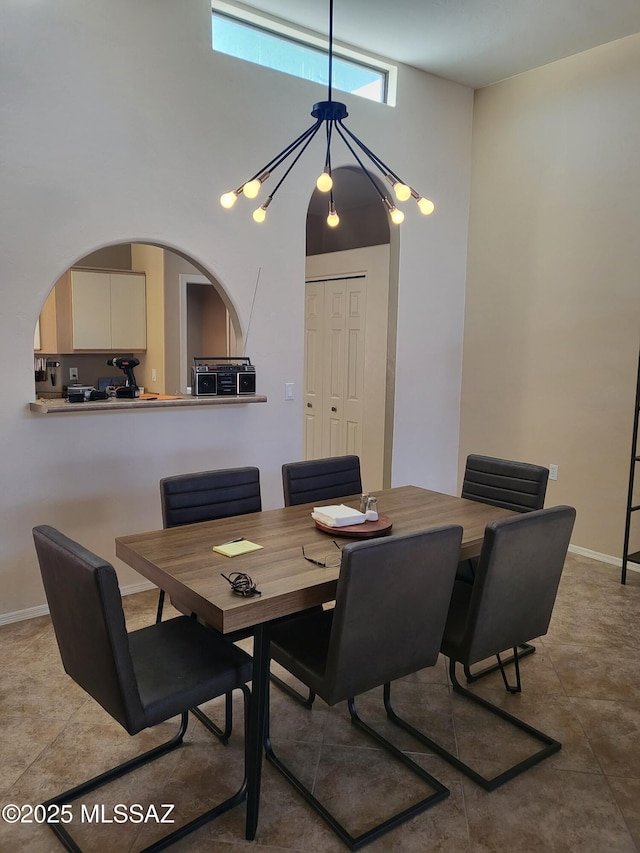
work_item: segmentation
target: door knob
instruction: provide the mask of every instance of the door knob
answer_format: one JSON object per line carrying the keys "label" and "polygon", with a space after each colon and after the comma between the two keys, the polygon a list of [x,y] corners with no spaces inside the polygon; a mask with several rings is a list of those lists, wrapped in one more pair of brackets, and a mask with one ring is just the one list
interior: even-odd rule
{"label": "door knob", "polygon": [[306,404],[308,408],[312,408],[312,404],[310,402],[306,402],[308,403]]}
{"label": "door knob", "polygon": [[333,412],[337,412],[337,408],[333,406],[331,408],[332,413]]}

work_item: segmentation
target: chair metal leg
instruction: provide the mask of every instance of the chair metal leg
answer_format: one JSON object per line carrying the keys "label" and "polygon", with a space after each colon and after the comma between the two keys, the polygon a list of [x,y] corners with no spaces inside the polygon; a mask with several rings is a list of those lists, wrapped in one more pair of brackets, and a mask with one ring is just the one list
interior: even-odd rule
{"label": "chair metal leg", "polygon": [[165,591],[160,589],[159,595],[156,618],[156,623],[160,623],[162,621],[163,609],[165,597]]}
{"label": "chair metal leg", "polygon": [[[487,667],[475,673],[472,673],[469,666],[464,665],[464,671],[467,683],[472,683],[485,676],[502,669],[500,667],[515,661],[515,656],[512,655],[500,663],[497,655],[498,661],[494,664]],[[525,643],[519,646],[518,657],[520,659],[535,652],[536,647],[528,643]],[[508,692],[520,692],[512,689],[504,683]]]}
{"label": "chair metal leg", "polygon": [[[176,735],[166,742],[152,749],[46,801],[43,806],[47,815],[52,814],[51,805],[60,806],[67,804],[81,796],[125,775],[143,765],[173,750],[181,745],[188,725],[188,711],[181,715],[180,728]],[[240,788],[228,799],[142,850],[140,853],[157,853],[239,804],[246,800],[247,765],[245,752],[244,777]],[[76,853],[82,853],[82,849],[73,838],[61,822],[47,822],[49,827],[59,839],[66,850]],[[242,689],[244,697],[245,711],[245,733],[248,719],[251,694],[247,687],[243,684]]]}
{"label": "chair metal leg", "polygon": [[496,655],[498,664],[506,691],[512,694],[522,693],[519,662],[520,654],[517,646],[513,648],[513,653],[511,659],[514,664],[514,668],[516,679],[516,685],[511,685],[508,681],[504,665],[507,661],[503,662],[499,654]]}
{"label": "chair metal leg", "polygon": [[294,688],[274,674],[270,674],[270,681],[305,707],[311,709],[316,696],[315,692],[310,689],[306,697]]}
{"label": "chair metal leg", "polygon": [[223,745],[227,746],[232,733],[233,719],[233,698],[230,692],[225,695],[225,726],[224,730],[217,726],[210,717],[197,707],[190,709],[192,714],[213,734],[218,738]]}
{"label": "chair metal leg", "polygon": [[544,744],[543,748],[504,771],[489,779],[481,775],[439,744],[398,716],[391,705],[390,684],[384,686],[384,704],[389,719],[436,753],[487,791],[492,791],[560,750],[561,743],[470,691],[462,686],[457,679],[455,671],[456,662],[450,659],[449,672],[454,692],[462,695]]}
{"label": "chair metal leg", "polygon": [[410,759],[400,750],[361,720],[357,713],[354,699],[348,699],[348,707],[352,723],[381,745],[405,766],[427,783],[433,789],[433,793],[360,834],[354,837],[326,808],[275,753],[270,739],[268,722],[265,739],[265,752],[267,760],[283,775],[305,800],[323,819],[346,846],[351,850],[357,850],[380,837],[410,819],[447,798],[450,792],[442,783]]}

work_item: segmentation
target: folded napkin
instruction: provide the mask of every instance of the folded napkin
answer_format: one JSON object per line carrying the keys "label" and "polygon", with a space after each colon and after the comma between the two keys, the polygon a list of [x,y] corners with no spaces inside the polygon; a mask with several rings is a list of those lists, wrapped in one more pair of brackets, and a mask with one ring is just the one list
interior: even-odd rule
{"label": "folded napkin", "polygon": [[313,519],[329,527],[340,527],[354,525],[366,522],[366,515],[358,510],[342,505],[332,505],[330,506],[315,507],[311,514]]}

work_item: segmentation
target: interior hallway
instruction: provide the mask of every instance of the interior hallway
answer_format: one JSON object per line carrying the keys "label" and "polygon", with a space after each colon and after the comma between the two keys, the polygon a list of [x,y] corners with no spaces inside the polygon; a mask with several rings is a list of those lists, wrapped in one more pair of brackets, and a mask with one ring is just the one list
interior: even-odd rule
{"label": "interior hallway", "polygon": [[[437,757],[418,751],[417,744],[394,728],[392,737],[452,790],[448,799],[365,849],[422,853],[426,851],[572,851],[615,853],[640,850],[640,574],[629,572],[627,586],[619,585],[619,569],[569,553],[549,634],[536,642],[537,652],[522,662],[523,694],[508,697],[497,674],[485,679],[474,688],[562,742],[561,752],[491,794],[484,792]],[[2,724],[0,798],[4,803],[37,803],[139,751],[169,734],[169,724],[131,738],[64,674],[48,616],[0,627],[0,720]],[[349,723],[345,706],[328,707],[318,700],[310,713],[275,689],[272,693],[272,730],[274,745],[311,781],[352,830],[422,795],[419,781],[371,746]],[[173,804],[179,824],[235,790],[241,773],[242,737],[241,702],[237,699],[234,735],[225,749],[194,720],[187,733],[186,746],[81,802],[105,804],[107,817],[114,803]],[[244,805],[171,848],[188,851],[297,851],[329,853],[346,849],[274,770],[265,763],[260,824],[255,842],[243,841]],[[500,748],[515,757],[521,747],[520,735],[503,734],[502,724],[450,693],[443,659],[437,666],[400,682],[394,690],[397,709],[410,720],[491,773]],[[80,802],[74,804],[76,837],[92,851],[123,853],[140,849],[170,828],[151,824],[80,824]],[[0,851],[56,852],[64,849],[46,826],[0,824]],[[129,630],[154,621],[157,594],[153,590],[124,598]],[[391,731],[384,719],[380,692],[374,691],[358,702],[362,717]],[[220,718],[219,699],[210,708]]]}

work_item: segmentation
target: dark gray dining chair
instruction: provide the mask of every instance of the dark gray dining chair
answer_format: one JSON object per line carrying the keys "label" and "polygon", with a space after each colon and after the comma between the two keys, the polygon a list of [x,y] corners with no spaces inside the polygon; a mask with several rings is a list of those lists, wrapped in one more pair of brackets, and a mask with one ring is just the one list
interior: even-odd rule
{"label": "dark gray dining chair", "polygon": [[322,502],[362,493],[360,462],[358,455],[346,455],[341,456],[287,463],[282,466],[284,505],[290,506],[313,502]]}
{"label": "dark gray dining chair", "polygon": [[[235,468],[214,470],[172,476],[160,479],[160,490],[163,527],[169,528],[261,511],[260,471],[257,467],[248,466]],[[232,732],[233,718],[232,695],[227,693],[225,705],[225,724],[223,730],[197,707],[192,708],[193,713],[225,746]],[[234,642],[251,636],[251,628],[224,635],[226,640]],[[165,597],[165,591],[160,589],[156,621],[161,623]],[[190,609],[177,600],[172,598],[172,605],[180,612],[190,616]]]}
{"label": "dark gray dining chair", "polygon": [[[473,454],[467,457],[463,481],[461,497],[519,512],[527,512],[543,509],[549,474],[548,468],[533,464]],[[477,557],[459,562],[456,579],[473,584],[478,561]],[[497,663],[472,673],[469,667],[464,670],[468,684],[495,671],[499,668]],[[535,646],[526,643],[519,651],[521,657],[535,652]],[[510,663],[513,659],[507,659],[503,663]],[[516,563],[514,571],[518,570]]]}
{"label": "dark gray dining chair", "polygon": [[[177,734],[168,741],[50,799],[44,804],[46,815],[57,816],[52,807],[66,804],[181,746],[187,728],[189,708],[237,689],[243,690],[245,704],[245,744],[250,695],[247,683],[252,679],[252,660],[244,651],[209,631],[192,618],[181,616],[128,633],[116,574],[113,566],[50,526],[38,526],[33,529],[33,537],[53,626],[65,672],[131,735],[180,715],[180,725]],[[244,780],[235,794],[150,846],[147,851],[161,850],[245,800],[247,767],[245,754]],[[68,850],[81,851],[63,823],[51,821],[49,825]]]}
{"label": "dark gray dining chair", "polygon": [[[456,676],[456,662],[468,666],[496,654],[505,684],[510,693],[519,693],[521,689],[518,647],[529,640],[547,633],[576,515],[574,507],[558,506],[497,521],[487,526],[474,583],[455,582],[441,648],[443,654],[450,658],[449,673],[454,692],[469,699],[543,744],[541,749],[491,778],[483,776],[438,743],[396,715],[391,703],[391,684],[386,685],[384,699],[388,717],[486,790],[491,791],[560,750],[559,742],[461,685]],[[500,656],[501,650],[514,649],[516,684],[509,684]],[[513,569],[514,559],[518,564],[518,572]]]}
{"label": "dark gray dining chair", "polygon": [[358,835],[353,835],[329,811],[276,754],[267,731],[266,756],[350,849],[357,849],[444,799],[449,793],[445,786],[367,724],[358,716],[354,697],[390,681],[434,665],[437,661],[461,544],[462,527],[448,526],[420,532],[350,543],[343,548],[334,610],[322,610],[277,624],[272,628],[271,657],[331,705],[346,700],[352,722],[429,785],[433,793]]}
{"label": "dark gray dining chair", "polygon": [[548,468],[533,464],[479,455],[472,454],[467,457],[461,497],[521,512],[532,511],[543,508],[549,474]]}
{"label": "dark gray dining chair", "polygon": [[[360,462],[358,455],[345,455],[283,464],[282,471],[284,506],[293,506],[313,502],[324,502],[362,493]],[[311,689],[306,696],[272,673],[271,680],[292,697],[306,707],[310,709],[315,699],[315,692]]]}

